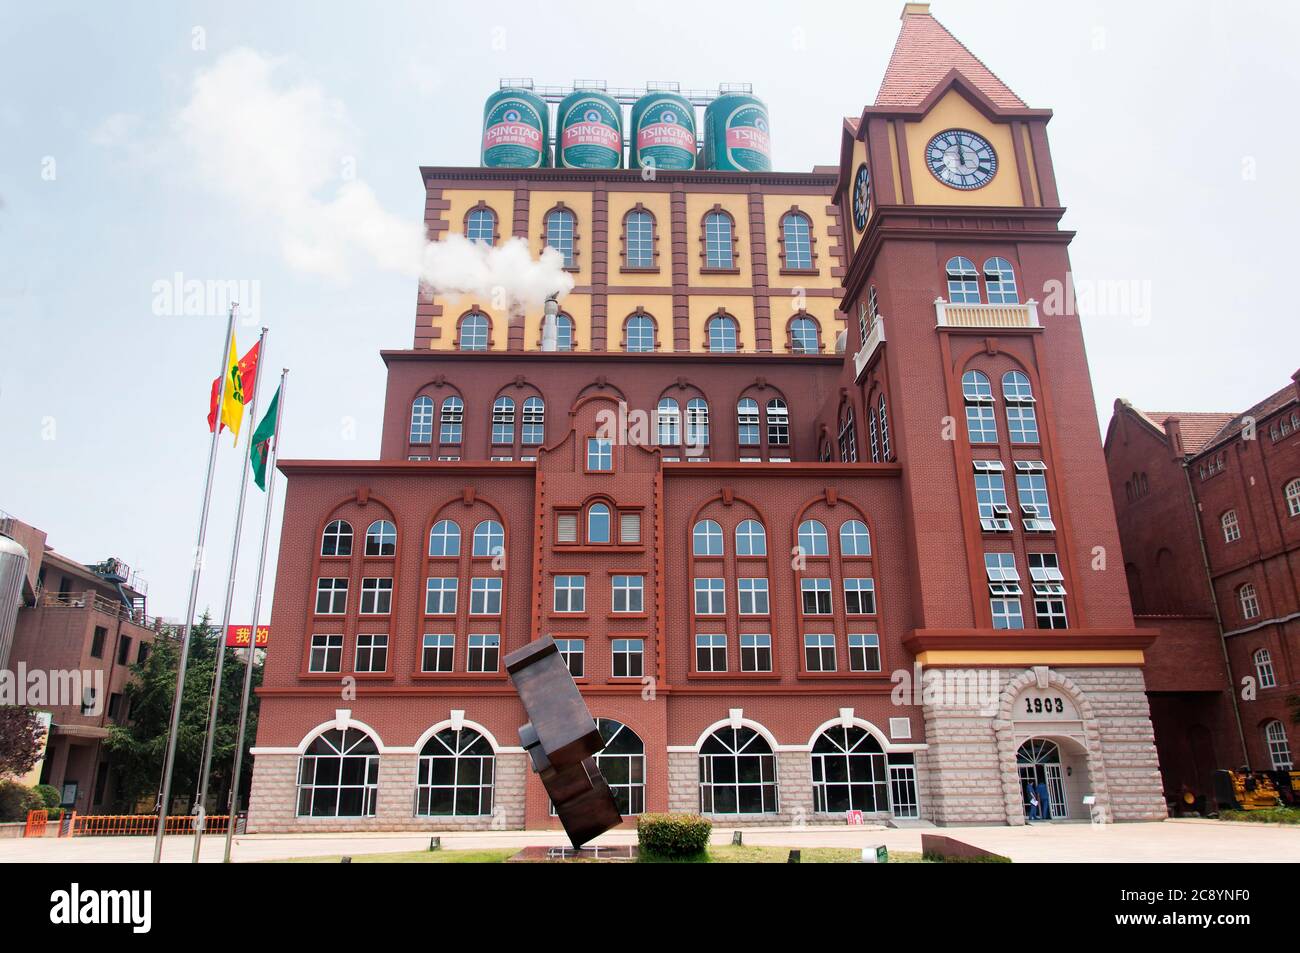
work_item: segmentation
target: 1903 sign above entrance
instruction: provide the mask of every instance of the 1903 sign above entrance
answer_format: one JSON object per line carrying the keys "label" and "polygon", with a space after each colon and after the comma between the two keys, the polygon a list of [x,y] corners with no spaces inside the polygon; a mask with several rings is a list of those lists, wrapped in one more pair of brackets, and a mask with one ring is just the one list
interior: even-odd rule
{"label": "1903 sign above entrance", "polygon": [[1058,690],[1031,687],[1024,690],[1012,706],[1012,715],[1015,720],[1077,721],[1080,716],[1072,700]]}

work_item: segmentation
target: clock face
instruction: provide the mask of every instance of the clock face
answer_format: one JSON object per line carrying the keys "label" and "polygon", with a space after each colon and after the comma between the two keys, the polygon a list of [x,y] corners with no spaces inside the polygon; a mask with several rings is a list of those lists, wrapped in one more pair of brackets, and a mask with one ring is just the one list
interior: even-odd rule
{"label": "clock face", "polygon": [[926,162],[932,173],[941,183],[960,190],[974,190],[982,187],[992,180],[997,171],[997,156],[992,146],[981,136],[966,130],[953,129],[939,133],[931,139],[926,149]]}
{"label": "clock face", "polygon": [[865,230],[871,200],[870,191],[870,176],[866,164],[864,163],[859,166],[854,179],[853,196],[853,215],[855,227],[859,231]]}

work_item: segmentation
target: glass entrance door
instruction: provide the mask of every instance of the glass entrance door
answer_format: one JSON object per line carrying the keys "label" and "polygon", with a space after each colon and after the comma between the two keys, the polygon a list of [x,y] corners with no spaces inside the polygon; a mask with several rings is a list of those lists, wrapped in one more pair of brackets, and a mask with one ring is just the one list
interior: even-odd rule
{"label": "glass entrance door", "polygon": [[1017,753],[1017,763],[1023,808],[1027,819],[1068,818],[1068,806],[1059,749],[1055,743],[1046,739],[1030,739],[1021,745]]}

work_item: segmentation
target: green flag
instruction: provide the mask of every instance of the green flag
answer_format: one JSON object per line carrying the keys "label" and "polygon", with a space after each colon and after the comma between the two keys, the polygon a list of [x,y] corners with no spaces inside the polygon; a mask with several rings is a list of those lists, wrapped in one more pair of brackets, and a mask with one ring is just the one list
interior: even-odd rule
{"label": "green flag", "polygon": [[266,491],[266,470],[272,442],[276,435],[280,391],[278,387],[266,414],[253,433],[251,441],[250,458],[256,484],[261,490]]}

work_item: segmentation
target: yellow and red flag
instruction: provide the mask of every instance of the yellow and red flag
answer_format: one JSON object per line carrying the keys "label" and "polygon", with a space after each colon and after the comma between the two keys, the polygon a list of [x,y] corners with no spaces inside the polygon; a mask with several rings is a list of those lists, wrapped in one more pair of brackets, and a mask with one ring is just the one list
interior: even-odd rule
{"label": "yellow and red flag", "polygon": [[232,333],[224,400],[221,396],[221,379],[214,379],[212,384],[208,420],[210,432],[220,425],[223,429],[229,428],[237,441],[245,404],[252,396],[256,378],[260,341],[254,345],[243,357],[239,358],[235,339]]}

